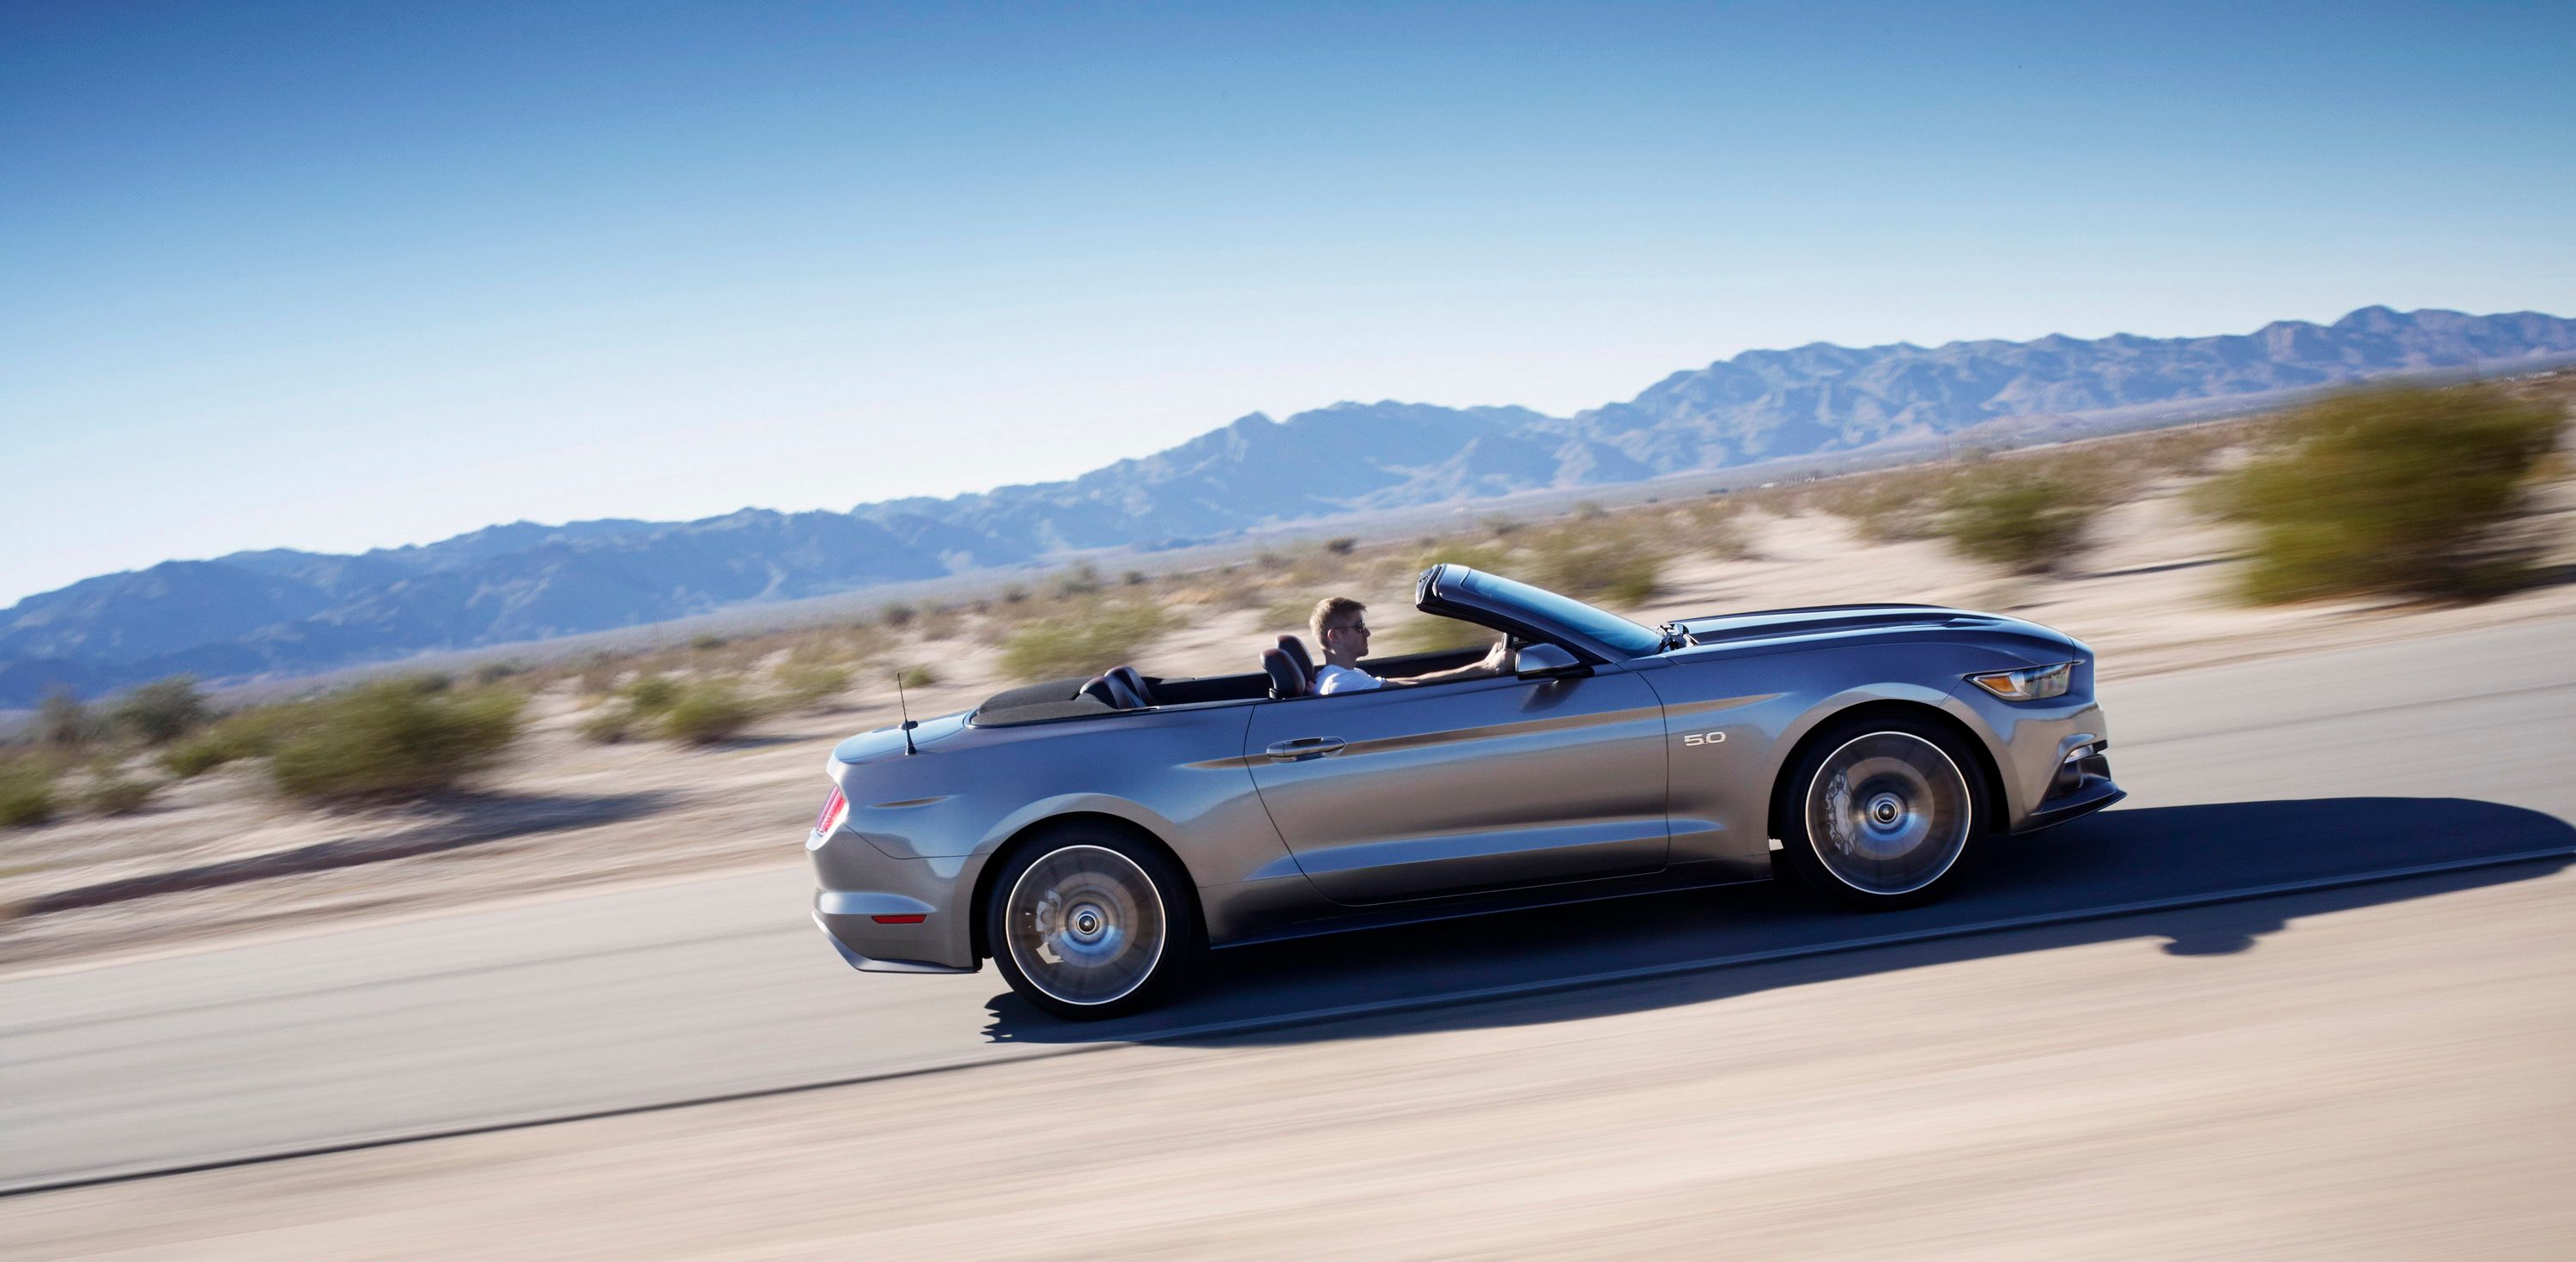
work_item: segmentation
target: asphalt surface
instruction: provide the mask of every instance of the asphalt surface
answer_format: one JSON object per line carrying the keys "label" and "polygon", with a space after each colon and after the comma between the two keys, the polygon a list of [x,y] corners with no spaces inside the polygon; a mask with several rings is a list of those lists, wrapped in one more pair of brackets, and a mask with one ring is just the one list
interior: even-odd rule
{"label": "asphalt surface", "polygon": [[[801,867],[285,938],[0,982],[0,1190],[339,1145],[1055,1054],[1135,1038],[1252,1027],[1252,1040],[1318,1038],[1314,1013],[1506,992],[1947,933],[2009,953],[2083,938],[2167,933],[2176,951],[2227,952],[2281,924],[2272,893],[2300,888],[2300,915],[2543,876],[2565,865],[2558,857],[2488,866],[2499,857],[2576,851],[2576,631],[2546,623],[2147,678],[2106,684],[2115,772],[2134,797],[2119,809],[2046,835],[2002,843],[1953,899],[1908,913],[1854,918],[1760,888],[1657,897],[1224,953],[1209,986],[1181,1005],[1117,1026],[1062,1027],[1008,998],[997,976],[904,977],[850,973],[806,920],[810,886]],[[1986,929],[2121,910],[2131,913],[2036,937]],[[2159,916],[2154,908],[2238,895],[2232,913]],[[2355,881],[2447,863],[2441,875]]]}

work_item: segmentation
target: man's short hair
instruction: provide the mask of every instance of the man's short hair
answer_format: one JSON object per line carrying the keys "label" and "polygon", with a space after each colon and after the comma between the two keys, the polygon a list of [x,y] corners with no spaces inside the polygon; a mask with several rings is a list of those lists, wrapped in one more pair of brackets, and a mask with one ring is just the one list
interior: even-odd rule
{"label": "man's short hair", "polygon": [[1309,628],[1315,638],[1317,651],[1323,650],[1324,632],[1328,624],[1338,622],[1350,615],[1362,612],[1367,608],[1362,602],[1343,596],[1330,596],[1319,601],[1310,613]]}

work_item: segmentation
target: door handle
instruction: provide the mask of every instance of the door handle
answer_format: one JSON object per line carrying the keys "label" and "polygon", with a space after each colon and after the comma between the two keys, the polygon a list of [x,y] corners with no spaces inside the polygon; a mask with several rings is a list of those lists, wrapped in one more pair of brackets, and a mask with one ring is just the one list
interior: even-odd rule
{"label": "door handle", "polygon": [[1273,743],[1266,747],[1265,752],[1270,759],[1286,761],[1302,761],[1337,753],[1345,747],[1346,742],[1340,738],[1326,737],[1305,737]]}

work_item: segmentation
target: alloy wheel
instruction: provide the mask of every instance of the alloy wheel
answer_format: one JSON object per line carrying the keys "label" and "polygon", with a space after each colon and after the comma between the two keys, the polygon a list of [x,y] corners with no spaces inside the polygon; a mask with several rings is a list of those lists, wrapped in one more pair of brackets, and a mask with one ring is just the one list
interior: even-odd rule
{"label": "alloy wheel", "polygon": [[1828,874],[1862,894],[1885,897],[1909,894],[1936,882],[1963,854],[1972,832],[1972,798],[1966,779],[1950,756],[1933,742],[1911,732],[1879,731],[1856,737],[1828,754],[1812,780],[1804,806],[1806,833],[1818,861]]}
{"label": "alloy wheel", "polygon": [[1149,980],[1165,954],[1171,930],[1163,901],[1150,876],[1132,858],[1102,846],[1072,845],[1049,852],[1028,867],[1015,882],[1006,902],[1005,947],[1021,975],[1048,997],[1067,1005],[1092,1006],[1112,1003],[1131,994]]}

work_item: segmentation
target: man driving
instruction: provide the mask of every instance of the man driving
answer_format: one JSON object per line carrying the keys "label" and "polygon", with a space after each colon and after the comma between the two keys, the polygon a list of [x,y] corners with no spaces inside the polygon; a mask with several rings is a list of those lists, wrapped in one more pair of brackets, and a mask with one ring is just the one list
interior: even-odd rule
{"label": "man driving", "polygon": [[1318,695],[1369,690],[1385,686],[1408,686],[1494,676],[1510,670],[1511,658],[1507,641],[1497,641],[1482,660],[1462,667],[1404,678],[1380,679],[1359,668],[1358,662],[1368,654],[1370,632],[1364,618],[1365,604],[1349,597],[1333,596],[1320,600],[1310,614],[1309,626],[1323,654],[1324,664],[1317,669],[1313,692]]}

